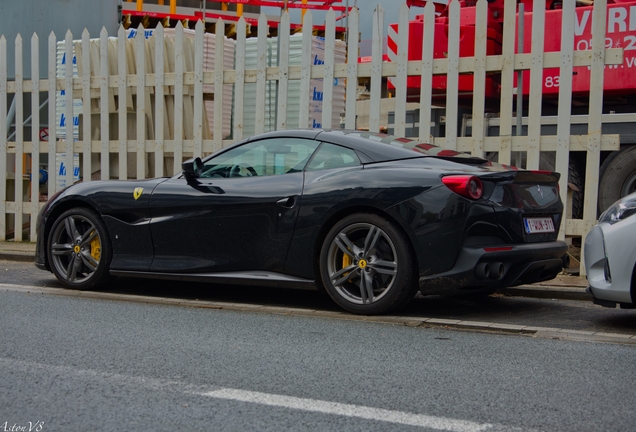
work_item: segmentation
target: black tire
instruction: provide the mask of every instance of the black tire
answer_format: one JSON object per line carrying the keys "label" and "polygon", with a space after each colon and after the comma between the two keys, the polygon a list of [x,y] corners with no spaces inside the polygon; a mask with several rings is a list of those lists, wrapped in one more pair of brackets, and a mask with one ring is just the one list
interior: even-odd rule
{"label": "black tire", "polygon": [[47,241],[47,254],[51,269],[55,276],[65,287],[73,289],[93,289],[104,283],[110,278],[109,269],[112,256],[112,250],[105,225],[96,213],[86,208],[73,208],[60,215],[51,228]]}
{"label": "black tire", "polygon": [[623,146],[620,151],[612,152],[602,164],[599,175],[600,181],[599,185],[598,208],[600,214],[615,202],[621,198],[631,193],[636,192],[636,145]]}
{"label": "black tire", "polygon": [[[570,158],[568,168],[568,183],[574,186],[577,190],[573,190],[572,197],[572,219],[581,219],[583,216],[584,192],[584,174],[578,163],[574,160]],[[556,152],[541,152],[540,159],[540,169],[544,170],[555,171],[555,165]]]}
{"label": "black tire", "polygon": [[374,214],[361,213],[347,216],[333,226],[325,238],[320,252],[320,276],[324,287],[331,298],[344,309],[352,313],[369,315],[385,313],[401,308],[413,298],[418,288],[416,267],[413,253],[409,244],[401,230],[385,219]]}

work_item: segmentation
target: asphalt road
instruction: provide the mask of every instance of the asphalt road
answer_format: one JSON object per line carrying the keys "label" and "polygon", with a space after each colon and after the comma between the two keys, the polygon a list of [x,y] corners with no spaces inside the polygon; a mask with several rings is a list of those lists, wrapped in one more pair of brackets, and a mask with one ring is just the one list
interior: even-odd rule
{"label": "asphalt road", "polygon": [[41,430],[225,430],[230,431],[367,430],[441,430],[464,431],[493,430],[632,430],[635,418],[635,346],[569,341],[409,327],[366,322],[206,309],[4,291],[0,293],[0,374],[3,386],[0,395],[0,424],[27,426],[43,421]]}

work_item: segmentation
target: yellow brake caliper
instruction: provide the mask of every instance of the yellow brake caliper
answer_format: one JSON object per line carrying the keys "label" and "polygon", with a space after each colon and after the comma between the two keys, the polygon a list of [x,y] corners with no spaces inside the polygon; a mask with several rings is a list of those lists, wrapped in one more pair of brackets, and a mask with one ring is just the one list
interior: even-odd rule
{"label": "yellow brake caliper", "polygon": [[91,249],[91,255],[95,261],[99,262],[101,255],[101,244],[100,240],[98,236],[97,236],[91,241],[90,245]]}
{"label": "yellow brake caliper", "polygon": [[[345,268],[351,265],[352,261],[349,255],[347,254],[343,254],[342,265],[344,266],[341,268]],[[347,273],[345,273],[345,276],[349,274]]]}

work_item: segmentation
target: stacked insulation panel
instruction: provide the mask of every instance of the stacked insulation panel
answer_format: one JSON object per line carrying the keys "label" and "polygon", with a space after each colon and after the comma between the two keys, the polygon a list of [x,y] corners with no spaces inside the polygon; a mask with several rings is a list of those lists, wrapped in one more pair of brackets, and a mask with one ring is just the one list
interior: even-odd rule
{"label": "stacked insulation panel", "polygon": [[[313,128],[321,128],[323,123],[322,119],[324,86],[323,79],[311,79],[310,90],[309,125]],[[254,102],[256,98],[256,83],[246,83],[244,95],[244,136],[249,136],[255,134],[256,114],[256,108]],[[287,110],[287,129],[297,128],[299,124],[300,100],[300,80],[289,80],[288,85]],[[267,81],[266,86],[266,94],[264,132],[276,130],[276,118],[277,90],[275,81]],[[344,80],[334,79],[333,86],[332,121],[332,127],[337,128],[340,122],[340,114],[345,111],[345,95],[346,89]],[[302,34],[290,35],[289,66],[300,66],[302,59]],[[311,47],[312,65],[320,65],[324,63],[325,49],[325,42],[324,38],[313,36]],[[257,38],[250,38],[246,40],[245,69],[257,69]],[[278,38],[268,38],[266,55],[268,67],[276,66],[278,62]],[[342,41],[336,39],[334,58],[336,64],[346,62],[346,44]]]}
{"label": "stacked insulation panel", "polygon": [[[216,35],[211,33],[204,33],[203,62],[203,71],[213,71],[215,68],[216,56]],[[225,84],[223,87],[222,97],[224,106],[229,108],[223,110],[222,132],[222,138],[227,138],[231,133],[231,124],[232,84]],[[194,71],[195,59],[194,42],[196,34],[195,30],[189,29],[184,29],[184,71]],[[224,37],[223,70],[232,70],[234,66],[234,59],[235,41]],[[204,96],[205,113],[207,120],[207,125],[203,125],[209,129],[203,132],[203,136],[214,136],[215,132],[212,130],[214,123],[214,101],[209,98]],[[174,53],[175,28],[166,28],[164,31],[164,38],[169,47],[174,48],[169,52]],[[205,84],[203,90],[205,95],[209,95],[213,94],[217,97],[214,91],[214,84]],[[127,39],[134,39],[137,34],[137,30],[130,28],[127,32]],[[148,39],[154,35],[154,29],[145,29],[145,38]],[[167,71],[174,72],[174,65],[169,65]],[[172,62],[174,61],[171,57],[168,61]]]}
{"label": "stacked insulation panel", "polygon": [[[56,91],[56,139],[65,140],[66,136],[66,101],[65,90]],[[65,41],[58,41],[56,48],[56,74],[57,78],[65,78],[66,63]],[[81,99],[73,99],[73,128],[74,140],[78,140],[78,134],[79,114],[82,108],[82,103]],[[72,63],[73,67],[72,69],[74,78],[78,76],[78,71],[76,57],[77,56],[73,55]],[[77,41],[73,41],[74,49]]]}
{"label": "stacked insulation panel", "polygon": [[[66,103],[64,91],[58,91],[56,99],[56,139],[65,139],[66,129]],[[224,103],[223,121],[222,137],[227,138],[231,132],[231,122],[232,84],[224,84],[222,96]],[[194,46],[195,30],[184,29],[184,72],[192,72],[194,68]],[[209,33],[204,34],[204,71],[214,71],[216,44],[216,35]],[[174,29],[169,28],[164,30],[166,73],[174,72],[174,58],[170,58],[169,53],[174,55]],[[135,74],[135,55],[134,39],[138,31],[130,28],[127,32],[127,74]],[[146,73],[154,73],[154,58],[150,58],[154,50],[154,29],[145,29],[146,43],[145,53],[146,61]],[[209,130],[214,124],[214,100],[206,100],[204,104],[206,121],[204,127],[203,136],[207,138],[214,136],[215,131]],[[234,65],[234,51],[235,41],[225,38],[224,42],[223,65],[224,70],[232,70]],[[112,37],[108,39],[109,45],[109,75],[118,75],[117,58],[117,49],[118,39]],[[56,73],[58,78],[64,78],[66,64],[65,51],[65,42],[57,42],[57,62]],[[77,140],[79,136],[78,124],[80,115],[82,111],[82,99],[74,99],[73,108],[74,139]],[[97,50],[91,57],[93,64],[91,65],[92,75],[98,75],[99,64],[94,62],[99,60],[99,39],[91,39],[91,50]],[[77,56],[73,54],[73,77],[80,76],[78,69]],[[214,94],[214,84],[205,84],[204,89],[204,94]],[[81,40],[77,40],[72,43],[74,52],[81,48]],[[172,125],[168,125],[166,139],[172,139]],[[135,112],[132,103],[129,99],[127,103],[129,112]],[[188,139],[192,132],[186,129],[186,134],[184,138]],[[149,130],[148,139],[152,139],[153,131]]]}
{"label": "stacked insulation panel", "polygon": [[[232,114],[231,105],[233,100],[232,95],[233,88],[232,84],[224,84],[221,97],[223,98],[223,106],[228,108],[223,110],[222,131],[222,138],[224,139],[231,135],[231,124]],[[216,56],[216,35],[211,33],[204,33],[203,71],[213,71],[215,68]],[[224,37],[223,65],[223,70],[232,70],[234,67],[234,61],[235,41]],[[210,132],[210,136],[214,136],[216,131],[212,130],[214,125],[214,101],[206,97],[204,103]],[[214,84],[205,84],[203,90],[205,95],[214,94],[215,99],[217,97]],[[184,29],[184,37],[194,40],[196,32],[190,29]],[[175,29],[171,28],[164,29],[165,37],[174,38]],[[193,62],[187,65],[188,70],[194,70],[194,57],[190,57],[186,56],[186,62]]]}

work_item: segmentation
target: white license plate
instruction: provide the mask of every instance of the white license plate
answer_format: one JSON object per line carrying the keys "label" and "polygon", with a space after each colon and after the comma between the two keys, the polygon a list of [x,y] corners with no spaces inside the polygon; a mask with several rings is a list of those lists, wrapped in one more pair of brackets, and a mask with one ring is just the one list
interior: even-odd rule
{"label": "white license plate", "polygon": [[525,231],[529,234],[538,233],[546,233],[555,232],[555,230],[552,218],[546,217],[548,218],[524,218]]}

